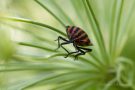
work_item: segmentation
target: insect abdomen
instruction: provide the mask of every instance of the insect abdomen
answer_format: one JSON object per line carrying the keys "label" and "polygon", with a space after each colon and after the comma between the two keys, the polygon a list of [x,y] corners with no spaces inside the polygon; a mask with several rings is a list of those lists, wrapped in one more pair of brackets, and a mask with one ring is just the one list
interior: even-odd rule
{"label": "insect abdomen", "polygon": [[67,31],[68,37],[70,40],[74,40],[77,45],[81,46],[85,46],[92,45],[92,44],[89,39],[88,36],[81,28],[73,26],[68,26]]}

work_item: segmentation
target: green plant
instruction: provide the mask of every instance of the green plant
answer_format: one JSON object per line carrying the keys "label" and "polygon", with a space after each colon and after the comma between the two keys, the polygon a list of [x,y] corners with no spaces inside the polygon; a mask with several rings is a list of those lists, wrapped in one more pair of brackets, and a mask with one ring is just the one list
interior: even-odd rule
{"label": "green plant", "polygon": [[[1,80],[0,84],[1,89],[8,90],[71,90],[131,90],[135,90],[135,74],[134,70],[135,66],[134,62],[135,58],[134,56],[135,50],[134,46],[135,42],[134,41],[135,33],[133,29],[135,28],[134,25],[135,20],[134,16],[135,2],[134,0],[89,0],[37,0],[29,1],[27,0],[23,2],[21,1],[13,0],[10,4],[17,7],[22,7],[18,9],[16,13],[21,14],[23,17],[32,19],[27,19],[10,16],[0,16],[1,25],[0,29],[11,31],[9,30],[21,33],[23,39],[17,39],[17,37],[13,38],[11,42],[7,34],[1,30],[0,33],[0,38],[4,38],[6,42],[3,42],[3,39],[0,39],[0,64],[0,73]],[[59,35],[66,37],[65,25],[74,25],[82,27],[86,31],[93,42],[94,46],[89,48],[93,48],[93,52],[89,53],[85,56],[81,56],[78,61],[74,61],[72,56],[66,59],[62,57],[67,53],[62,50],[55,51],[55,48],[57,48],[57,42],[54,41],[57,37]],[[43,11],[48,13],[40,19],[39,15],[32,15],[39,13],[44,14]],[[67,49],[71,50],[73,49],[70,45]],[[32,7],[31,11],[28,10]],[[19,10],[22,11],[18,13]],[[22,10],[23,7],[25,10]]]}

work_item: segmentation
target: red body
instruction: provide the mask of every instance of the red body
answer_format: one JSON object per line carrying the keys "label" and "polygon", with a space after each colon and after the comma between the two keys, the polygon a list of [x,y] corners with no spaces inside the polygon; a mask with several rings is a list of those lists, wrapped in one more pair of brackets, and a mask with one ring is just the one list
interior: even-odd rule
{"label": "red body", "polygon": [[74,40],[76,45],[83,46],[92,46],[92,44],[89,38],[88,37],[88,36],[81,28],[73,26],[68,26],[67,29],[67,33],[69,40]]}

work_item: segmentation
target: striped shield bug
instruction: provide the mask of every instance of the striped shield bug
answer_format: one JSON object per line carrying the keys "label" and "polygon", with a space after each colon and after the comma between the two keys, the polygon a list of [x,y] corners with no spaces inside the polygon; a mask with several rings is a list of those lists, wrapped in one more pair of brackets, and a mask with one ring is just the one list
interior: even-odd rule
{"label": "striped shield bug", "polygon": [[[69,55],[73,54],[77,54],[75,55],[75,59],[78,59],[78,56],[83,55],[85,55],[85,53],[90,52],[93,50],[89,48],[84,47],[86,48],[82,47],[85,46],[92,46],[93,45],[89,38],[88,39],[88,35],[80,28],[75,26],[66,26],[66,31],[68,39],[62,38],[64,37],[58,36],[57,42],[58,40],[58,48],[56,50],[60,48],[61,47],[68,53],[65,57],[66,59]],[[76,51],[72,52],[69,52],[65,47],[64,49],[63,45],[70,44],[72,43]],[[60,44],[60,40],[65,41],[61,43]]]}

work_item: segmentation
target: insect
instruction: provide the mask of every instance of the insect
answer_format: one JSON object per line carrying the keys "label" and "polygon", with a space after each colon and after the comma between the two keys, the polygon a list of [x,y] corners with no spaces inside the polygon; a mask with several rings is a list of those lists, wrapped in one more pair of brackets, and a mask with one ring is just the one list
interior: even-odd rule
{"label": "insect", "polygon": [[[75,59],[78,59],[78,56],[83,55],[85,55],[86,52],[90,52],[93,50],[91,49],[82,47],[85,46],[92,46],[93,45],[89,38],[88,39],[88,35],[80,28],[75,26],[66,26],[66,31],[68,39],[68,40],[60,36],[59,35],[57,40],[58,42],[58,48],[56,50],[60,48],[61,47],[62,48],[68,53],[65,57],[66,59],[69,55],[73,54],[77,54],[75,56]],[[72,43],[75,48],[76,51],[72,52],[69,52],[65,47],[64,49],[63,45],[70,44]],[[64,42],[60,43],[60,41],[61,40]]]}

